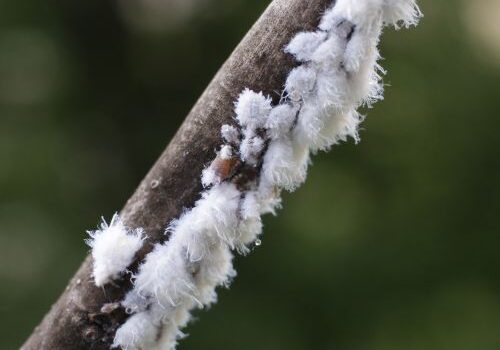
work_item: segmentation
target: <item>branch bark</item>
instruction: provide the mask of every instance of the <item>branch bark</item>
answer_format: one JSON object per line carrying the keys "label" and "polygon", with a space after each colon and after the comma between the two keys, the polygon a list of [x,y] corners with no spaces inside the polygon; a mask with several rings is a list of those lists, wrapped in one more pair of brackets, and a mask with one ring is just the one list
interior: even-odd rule
{"label": "branch bark", "polygon": [[[178,217],[184,208],[192,206],[201,192],[200,177],[201,171],[214,158],[214,149],[221,144],[220,127],[226,123],[231,123],[233,116],[233,103],[241,91],[246,87],[263,92],[278,101],[286,75],[294,66],[293,58],[283,52],[283,48],[298,31],[313,30],[318,24],[320,16],[333,0],[274,0],[244,38],[221,68],[193,108],[168,146],[123,208],[121,216],[128,227],[144,227],[149,237],[131,269],[136,269],[139,263],[152,248],[153,244],[166,239],[163,233],[166,226],[171,220]],[[89,255],[69,283],[64,292],[22,347],[23,350],[46,350],[109,349],[116,330],[128,317],[119,304],[132,285],[127,277],[100,290],[95,286],[91,276],[92,260]]]}

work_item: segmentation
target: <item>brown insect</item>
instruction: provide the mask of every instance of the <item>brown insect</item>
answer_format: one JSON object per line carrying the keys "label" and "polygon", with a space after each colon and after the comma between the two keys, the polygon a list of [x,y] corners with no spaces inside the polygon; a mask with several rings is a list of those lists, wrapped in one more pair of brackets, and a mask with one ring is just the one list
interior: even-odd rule
{"label": "brown insect", "polygon": [[214,171],[220,182],[221,182],[230,178],[234,175],[242,163],[239,157],[234,156],[222,158],[221,156],[217,156],[211,164],[210,168]]}

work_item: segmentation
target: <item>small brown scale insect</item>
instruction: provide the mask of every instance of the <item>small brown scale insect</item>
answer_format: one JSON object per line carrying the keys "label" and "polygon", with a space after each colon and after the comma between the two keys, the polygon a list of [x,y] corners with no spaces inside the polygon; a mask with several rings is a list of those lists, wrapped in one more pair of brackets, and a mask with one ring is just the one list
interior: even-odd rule
{"label": "small brown scale insect", "polygon": [[[249,190],[252,183],[254,184],[259,175],[262,164],[262,156],[265,152],[269,143],[269,139],[264,128],[256,130],[256,135],[261,137],[265,142],[265,147],[256,156],[259,158],[258,165],[251,165],[247,164],[237,155],[223,155],[220,153],[212,162],[209,168],[217,178],[217,184],[230,179],[241,191]],[[238,141],[229,142],[228,139],[225,146],[228,146],[232,149],[238,149],[241,142],[241,133],[239,133]]]}
{"label": "small brown scale insect", "polygon": [[236,172],[242,163],[238,156],[232,156],[228,158],[222,158],[221,156],[217,156],[213,161],[210,167],[214,171],[220,182],[224,181],[233,177]]}

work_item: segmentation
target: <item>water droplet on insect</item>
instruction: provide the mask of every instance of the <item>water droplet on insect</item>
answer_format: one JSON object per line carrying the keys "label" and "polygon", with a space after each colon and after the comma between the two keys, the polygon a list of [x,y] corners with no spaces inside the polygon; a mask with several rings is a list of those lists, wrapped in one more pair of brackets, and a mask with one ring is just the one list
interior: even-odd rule
{"label": "water droplet on insect", "polygon": [[256,239],[255,242],[255,246],[260,246],[262,243],[263,242],[259,239]]}

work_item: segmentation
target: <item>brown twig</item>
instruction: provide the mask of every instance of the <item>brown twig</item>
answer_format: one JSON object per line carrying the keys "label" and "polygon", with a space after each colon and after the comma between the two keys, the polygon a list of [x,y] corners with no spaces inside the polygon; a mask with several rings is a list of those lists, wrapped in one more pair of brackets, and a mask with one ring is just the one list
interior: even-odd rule
{"label": "brown twig", "polygon": [[[135,268],[156,242],[166,239],[163,232],[169,222],[180,215],[184,208],[192,206],[201,191],[200,178],[201,171],[214,158],[214,149],[221,144],[220,131],[221,125],[232,122],[233,114],[233,103],[241,91],[246,87],[263,92],[277,100],[281,97],[276,92],[281,91],[286,76],[294,64],[292,58],[283,52],[283,47],[299,31],[312,30],[317,26],[320,16],[333,0],[274,0],[224,64],[195,105],[171,142],[126,204],[121,213],[122,218],[129,227],[141,227],[145,229],[149,237],[143,249],[137,254],[136,261],[131,269]],[[120,301],[131,287],[130,281],[126,278],[102,289],[95,287],[91,277],[92,258],[87,257],[61,296],[22,347],[23,350],[44,350],[109,349],[116,330],[126,319],[127,315],[120,307],[110,307]]]}

